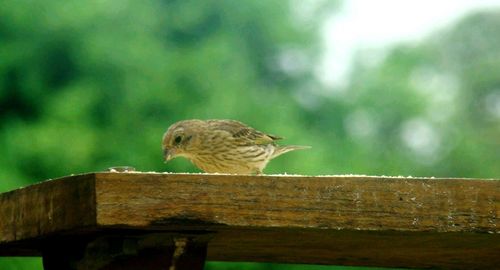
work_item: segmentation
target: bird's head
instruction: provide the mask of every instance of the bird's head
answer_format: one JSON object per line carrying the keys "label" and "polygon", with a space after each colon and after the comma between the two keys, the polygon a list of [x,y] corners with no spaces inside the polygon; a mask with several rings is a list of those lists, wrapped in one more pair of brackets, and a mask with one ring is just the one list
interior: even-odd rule
{"label": "bird's head", "polygon": [[200,128],[202,121],[198,120],[187,120],[178,122],[169,127],[163,136],[162,142],[162,146],[165,163],[172,159],[180,156],[189,157],[189,149],[193,144],[193,139]]}

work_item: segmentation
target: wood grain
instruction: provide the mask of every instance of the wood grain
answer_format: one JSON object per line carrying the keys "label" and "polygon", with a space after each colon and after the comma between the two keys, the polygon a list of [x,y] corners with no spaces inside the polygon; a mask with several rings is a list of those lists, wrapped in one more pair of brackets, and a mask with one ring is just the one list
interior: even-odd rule
{"label": "wood grain", "polygon": [[46,242],[52,238],[91,237],[97,235],[141,233],[191,233],[212,235],[208,245],[208,260],[280,262],[422,268],[434,267],[448,269],[488,269],[500,265],[500,227],[498,223],[500,187],[500,180],[367,177],[361,176],[310,177],[302,176],[261,176],[188,174],[121,173],[95,173],[47,182],[0,195],[0,255],[38,255]]}
{"label": "wood grain", "polygon": [[91,174],[87,174],[46,181],[42,183],[0,194],[0,243],[8,243],[18,240],[29,239],[47,235],[55,232],[59,232],[73,229],[78,230],[87,226],[95,225],[95,175]]}

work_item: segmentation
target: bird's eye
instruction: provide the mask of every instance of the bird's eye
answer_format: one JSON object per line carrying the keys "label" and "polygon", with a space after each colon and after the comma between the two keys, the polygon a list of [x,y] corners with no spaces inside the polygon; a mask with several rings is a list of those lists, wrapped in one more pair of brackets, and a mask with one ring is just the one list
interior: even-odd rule
{"label": "bird's eye", "polygon": [[177,144],[179,144],[181,142],[182,138],[181,136],[176,136],[174,139],[174,143]]}

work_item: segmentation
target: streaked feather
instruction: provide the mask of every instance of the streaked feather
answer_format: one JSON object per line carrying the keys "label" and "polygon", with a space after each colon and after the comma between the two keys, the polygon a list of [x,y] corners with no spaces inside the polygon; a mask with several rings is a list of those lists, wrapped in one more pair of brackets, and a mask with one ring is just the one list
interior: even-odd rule
{"label": "streaked feather", "polygon": [[261,173],[271,159],[291,151],[310,148],[307,146],[280,146],[276,145],[275,141],[282,139],[281,137],[264,133],[235,120],[200,120],[195,119],[180,121],[171,125],[164,135],[162,145],[164,152],[173,155],[167,157],[168,159],[180,156],[186,157],[199,168],[206,172],[231,173],[240,174]]}

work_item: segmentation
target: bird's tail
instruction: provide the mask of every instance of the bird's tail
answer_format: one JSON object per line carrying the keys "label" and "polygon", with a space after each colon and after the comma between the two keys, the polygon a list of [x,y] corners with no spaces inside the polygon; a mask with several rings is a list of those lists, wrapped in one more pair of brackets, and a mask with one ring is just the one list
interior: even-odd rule
{"label": "bird's tail", "polygon": [[271,158],[274,158],[288,152],[296,150],[308,149],[312,147],[308,146],[290,145],[286,145],[288,146],[277,146]]}

